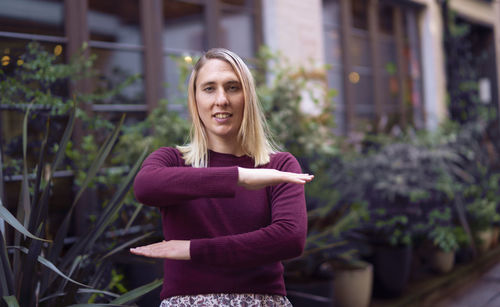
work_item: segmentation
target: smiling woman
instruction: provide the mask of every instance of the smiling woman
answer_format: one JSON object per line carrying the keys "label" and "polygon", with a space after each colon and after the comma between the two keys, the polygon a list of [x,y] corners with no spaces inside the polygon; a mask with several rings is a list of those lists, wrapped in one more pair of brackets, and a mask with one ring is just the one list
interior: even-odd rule
{"label": "smiling woman", "polygon": [[196,96],[197,110],[201,121],[206,131],[208,140],[215,151],[225,153],[235,152],[239,157],[244,154],[243,149],[234,147],[240,147],[237,136],[243,118],[244,96],[242,87],[237,76],[229,63],[216,59],[211,59],[201,68],[198,74],[196,82]]}
{"label": "smiling woman", "polygon": [[192,120],[190,143],[176,148],[161,148],[152,153],[145,161],[134,182],[134,189],[137,200],[147,205],[159,207],[162,217],[164,241],[130,250],[133,254],[164,259],[164,282],[161,294],[162,306],[173,306],[185,302],[192,306],[239,306],[243,304],[250,306],[272,305],[289,306],[284,285],[282,260],[299,256],[303,250],[307,228],[306,210],[303,185],[312,180],[312,175],[302,173],[299,163],[291,154],[276,151],[269,140],[263,114],[258,102],[252,75],[239,56],[225,49],[212,49],[203,55],[193,69],[188,86],[188,104]]}

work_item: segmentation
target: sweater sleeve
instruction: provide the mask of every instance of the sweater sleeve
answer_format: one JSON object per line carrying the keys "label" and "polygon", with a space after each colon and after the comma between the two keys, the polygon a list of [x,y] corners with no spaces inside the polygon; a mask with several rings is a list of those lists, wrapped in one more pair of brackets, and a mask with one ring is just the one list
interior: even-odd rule
{"label": "sweater sleeve", "polygon": [[[304,189],[302,185],[284,183],[271,188],[271,204],[272,216],[270,225],[251,232],[234,235],[191,240],[190,251],[192,261],[203,264],[242,267],[256,266],[297,257],[302,253],[305,243],[307,228],[307,219]],[[292,155],[287,153],[283,159],[276,168],[283,171],[300,173],[301,169],[299,163]]]}
{"label": "sweater sleeve", "polygon": [[134,191],[136,199],[140,202],[147,205],[161,207],[174,204],[180,200],[187,200],[205,197],[210,198],[221,197],[234,197],[236,189],[238,177],[238,166],[224,167],[198,168],[187,167],[183,165],[181,157],[176,153],[176,149],[167,147],[163,147],[150,154],[145,160],[134,181]]}

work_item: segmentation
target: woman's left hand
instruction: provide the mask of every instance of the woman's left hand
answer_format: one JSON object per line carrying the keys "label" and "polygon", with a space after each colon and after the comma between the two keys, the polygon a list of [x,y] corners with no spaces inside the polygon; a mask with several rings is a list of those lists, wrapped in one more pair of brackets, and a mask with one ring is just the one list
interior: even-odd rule
{"label": "woman's left hand", "polygon": [[131,253],[137,255],[154,258],[163,258],[175,260],[190,260],[190,240],[171,240],[169,241],[164,241],[148,245],[147,245],[129,249]]}

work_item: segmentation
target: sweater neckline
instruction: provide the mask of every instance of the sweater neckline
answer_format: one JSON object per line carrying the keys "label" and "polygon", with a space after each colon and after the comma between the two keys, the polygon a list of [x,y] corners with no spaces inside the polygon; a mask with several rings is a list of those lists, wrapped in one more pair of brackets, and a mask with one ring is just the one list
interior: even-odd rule
{"label": "sweater neckline", "polygon": [[246,155],[241,156],[237,156],[232,154],[226,153],[222,153],[214,151],[209,149],[208,151],[209,157],[209,159],[212,158],[228,160],[235,160],[242,161],[250,159],[251,160],[252,158]]}

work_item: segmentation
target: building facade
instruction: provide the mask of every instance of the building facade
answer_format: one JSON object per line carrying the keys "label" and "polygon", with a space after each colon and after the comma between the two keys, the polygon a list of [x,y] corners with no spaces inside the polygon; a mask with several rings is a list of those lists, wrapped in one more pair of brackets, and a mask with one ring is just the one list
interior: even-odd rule
{"label": "building facade", "polygon": [[[326,64],[330,67],[326,72],[329,87],[336,89],[338,94],[333,100],[339,132],[344,133],[371,125],[411,125],[417,128],[434,128],[447,116],[445,55],[446,51],[443,46],[443,17],[440,0],[180,0],[2,0],[0,14],[0,49],[3,68],[19,66],[18,58],[27,42],[35,39],[66,61],[87,42],[91,53],[98,54],[97,68],[103,72],[111,86],[128,75],[138,74],[142,77],[126,90],[121,100],[90,106],[88,112],[111,113],[127,112],[139,120],[158,105],[159,99],[164,98],[174,101],[179,94],[176,90],[179,81],[177,67],[172,57],[176,56],[187,61],[208,48],[219,46],[232,49],[245,58],[252,58],[263,43],[299,65],[319,68]],[[499,104],[500,42],[500,4],[498,0],[449,0],[449,6],[458,15],[483,33],[482,39],[492,51],[485,65],[491,69],[480,79],[480,94],[485,103]],[[77,85],[89,91],[94,85],[88,82]]]}

